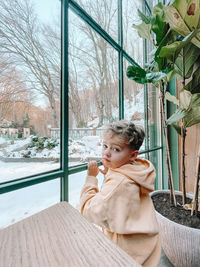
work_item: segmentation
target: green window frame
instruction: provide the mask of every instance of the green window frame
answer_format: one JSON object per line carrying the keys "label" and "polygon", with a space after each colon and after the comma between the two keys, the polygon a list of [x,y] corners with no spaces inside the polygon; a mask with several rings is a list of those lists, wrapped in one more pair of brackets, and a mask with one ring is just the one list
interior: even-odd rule
{"label": "green window frame", "polygon": [[[125,74],[123,72],[123,60],[126,59],[129,63],[134,65],[137,64],[123,49],[123,38],[122,15],[122,0],[118,0],[118,43],[105,31],[96,22],[88,13],[73,0],[61,0],[61,21],[62,19],[61,28],[61,46],[62,50],[61,59],[61,160],[60,169],[41,174],[5,182],[0,184],[0,194],[9,192],[29,186],[52,180],[60,177],[61,186],[60,201],[68,201],[68,176],[75,173],[80,172],[87,169],[87,165],[84,164],[73,167],[68,167],[68,149],[67,151],[68,143],[68,102],[68,11],[71,10],[84,21],[89,24],[94,31],[95,31],[118,52],[119,80],[119,118],[124,119],[124,97],[123,78]],[[149,141],[148,108],[148,89],[146,85],[144,88],[144,100],[145,128],[147,135],[145,147],[145,150],[140,152],[140,154],[146,154],[148,159],[150,153],[153,152],[162,154],[164,145],[161,141],[161,146],[151,146]],[[151,8],[146,0],[142,0],[144,9],[147,12],[151,12]],[[162,188],[157,179],[156,184],[156,189]],[[164,176],[163,167],[164,165],[161,158],[161,169]],[[144,54],[148,53],[144,42]],[[167,185],[163,183],[163,185],[166,189]],[[159,166],[155,166],[157,170]],[[158,136],[154,137],[158,139]]]}

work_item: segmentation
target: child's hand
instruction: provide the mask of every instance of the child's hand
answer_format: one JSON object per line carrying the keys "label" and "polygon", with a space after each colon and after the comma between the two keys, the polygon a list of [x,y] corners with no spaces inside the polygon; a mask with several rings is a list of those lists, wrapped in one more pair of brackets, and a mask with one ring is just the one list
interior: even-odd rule
{"label": "child's hand", "polygon": [[103,170],[99,168],[99,170],[103,175],[107,175],[106,174],[108,170],[108,167],[105,167],[104,162],[104,160],[101,160],[102,165],[103,163],[104,169]]}
{"label": "child's hand", "polygon": [[92,161],[88,163],[88,175],[91,176],[95,176],[95,178],[98,174],[99,173],[99,169],[96,161]]}

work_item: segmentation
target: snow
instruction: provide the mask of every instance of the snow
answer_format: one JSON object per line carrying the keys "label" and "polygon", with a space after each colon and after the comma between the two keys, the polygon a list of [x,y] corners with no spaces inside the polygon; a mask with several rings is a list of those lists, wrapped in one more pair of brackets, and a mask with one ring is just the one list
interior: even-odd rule
{"label": "snow", "polygon": [[6,143],[6,142],[5,138],[0,137],[0,145]]}
{"label": "snow", "polygon": [[[49,181],[21,189],[11,192],[0,195],[0,229],[12,224],[36,213],[59,202],[60,200],[60,179],[54,179],[56,180]],[[69,176],[69,203],[78,209],[79,203],[80,192],[84,183],[86,175],[86,170]],[[23,177],[30,173],[30,169],[31,170],[36,168],[44,170],[43,163],[7,163],[4,166],[0,161],[1,171],[7,171],[7,176],[8,180],[13,179],[13,173],[6,170],[11,168],[18,172],[19,176]],[[99,181],[99,186],[101,186],[103,179],[103,175],[99,173],[98,177]],[[49,170],[49,164],[51,164],[56,168],[56,164],[49,163],[45,163],[46,170]]]}
{"label": "snow", "polygon": [[[28,187],[4,194],[0,194],[0,229],[12,224],[31,215],[57,203],[60,201],[60,179],[56,179],[51,181]],[[61,163],[52,161],[42,162],[31,162],[30,160],[23,157],[24,153],[27,152],[26,146],[31,143],[31,136],[29,138],[22,140],[9,141],[3,138],[0,138],[1,150],[1,154],[5,159],[8,154],[10,160],[18,158],[20,162],[4,162],[0,159],[0,183],[24,177],[52,170],[59,169]],[[69,148],[69,154],[73,157],[79,157],[81,161],[83,161],[90,157],[100,157],[101,153],[101,138],[98,136],[85,136],[81,139],[71,141]],[[79,205],[79,200],[80,192],[84,183],[86,175],[86,171],[74,174],[69,176],[69,203],[77,208]],[[36,151],[36,147],[28,148],[33,159],[36,157],[43,159],[49,157],[56,159],[60,158],[60,146],[58,141],[58,145],[54,148],[50,150],[45,148],[39,152]],[[103,182],[103,175],[99,174],[100,184]],[[70,165],[76,165],[82,162],[74,162]],[[27,160],[30,162],[22,162]]]}
{"label": "snow", "polygon": [[98,157],[96,158],[101,157],[101,138],[98,136],[84,136],[83,138],[77,141],[78,140],[74,140],[69,143],[69,157],[74,158],[80,158],[81,161],[85,161],[89,158]]}
{"label": "snow", "polygon": [[[59,193],[60,188],[58,179],[52,181],[43,183],[18,190],[0,195],[0,229],[5,227],[29,216],[59,202],[60,198]],[[27,173],[27,168],[26,171]]]}
{"label": "snow", "polygon": [[60,166],[60,164],[59,163],[55,163],[51,161],[47,162],[36,162],[32,163],[28,162],[14,162],[16,163],[10,162],[6,162],[0,161],[0,183],[15,179],[20,178],[26,177],[28,174],[28,176],[41,173],[47,171],[58,169]]}
{"label": "snow", "polygon": [[[50,149],[46,148],[47,144],[47,139],[44,143],[44,149],[38,151],[36,147],[26,147],[31,144],[32,137],[28,137],[30,138],[9,141],[3,138],[0,139],[0,157],[7,158],[43,158],[60,159],[60,143],[57,139],[57,144],[54,148]],[[83,161],[89,157],[101,157],[101,140],[100,136],[85,136],[78,140],[69,140],[69,157],[78,157]],[[0,177],[1,179],[1,174]]]}
{"label": "snow", "polygon": [[12,151],[23,148],[24,147],[31,142],[31,137],[28,137],[28,138],[21,140],[20,139],[16,141],[7,141],[6,151],[9,153]]}
{"label": "snow", "polygon": [[99,118],[98,117],[94,118],[91,122],[88,123],[88,127],[96,128],[97,127],[99,122]]}

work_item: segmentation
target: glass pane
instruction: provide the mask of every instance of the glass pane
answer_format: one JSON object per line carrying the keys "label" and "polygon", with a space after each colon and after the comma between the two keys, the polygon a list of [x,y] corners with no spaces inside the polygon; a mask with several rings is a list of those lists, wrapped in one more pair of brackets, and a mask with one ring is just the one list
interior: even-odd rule
{"label": "glass pane", "polygon": [[[151,11],[153,7],[160,2],[162,1],[156,0],[145,0],[144,3],[145,1],[145,5],[146,9],[145,7],[146,11],[145,10],[146,14],[147,16],[150,12],[150,9]],[[163,2],[165,2],[164,0]]]}
{"label": "glass pane", "polygon": [[[160,112],[159,93],[159,88],[157,88],[151,84],[147,84],[148,96],[148,126],[149,134],[148,132],[149,138],[149,145],[148,143],[149,148],[152,148],[156,146],[160,146],[161,144],[160,134],[161,130],[161,116]],[[147,52],[146,50],[147,56],[147,62],[151,62],[152,58],[152,50],[155,48],[149,40],[147,43]]]}
{"label": "glass pane", "polygon": [[[69,203],[76,208],[79,209],[79,205],[80,193],[85,182],[86,177],[87,173],[87,171],[83,171],[83,172],[76,173],[72,175],[69,176]],[[103,174],[99,173],[98,176],[97,175],[99,189],[100,189],[103,182],[104,178]]]}
{"label": "glass pane", "polygon": [[143,64],[143,39],[138,36],[137,30],[132,27],[133,23],[137,25],[141,23],[141,21],[138,15],[137,9],[143,10],[142,9],[142,1],[134,0],[124,0],[122,1],[123,5],[123,47],[126,52],[140,65],[142,66]]}
{"label": "glass pane", "polygon": [[[158,4],[159,0],[152,0],[154,1],[150,0],[147,2],[149,3],[149,7],[152,9],[154,6]],[[165,0],[167,1],[163,1],[167,3],[166,4],[171,0]]]}
{"label": "glass pane", "polygon": [[[34,175],[37,171],[37,173],[41,173],[47,171],[54,170],[58,168],[59,168],[60,164],[52,161],[53,162],[48,161],[46,162],[42,160],[44,159],[38,159],[39,161],[38,163],[37,161],[33,162],[27,161],[25,157],[25,159],[18,159],[17,158],[15,163],[15,159],[11,159],[10,158],[6,159],[1,159],[0,164],[0,183],[12,180],[18,177],[22,178],[27,176]],[[8,160],[6,161],[4,163],[4,160]]]}
{"label": "glass pane", "polygon": [[161,120],[159,106],[159,89],[151,85],[148,85],[148,118],[149,138],[149,148],[153,148],[161,145],[161,140],[160,136],[161,128]]}
{"label": "glass pane", "polygon": [[99,158],[101,155],[101,143],[102,127],[107,123],[113,121],[118,120],[119,108],[118,100],[119,96],[118,89],[118,53],[94,31],[74,14],[70,11],[69,16],[70,21],[69,28],[69,112],[69,162],[75,162],[86,161],[92,158]]}
{"label": "glass pane", "polygon": [[0,229],[5,227],[32,215],[38,212],[59,202],[60,200],[60,179],[50,181],[46,182],[36,185],[28,187],[11,192],[0,195]]}
{"label": "glass pane", "polygon": [[[4,179],[14,179],[59,168],[61,164],[53,164],[60,161],[60,136],[59,132],[60,124],[60,60],[61,56],[60,41],[60,17],[61,1],[57,0],[34,0],[30,1],[22,0],[7,0],[5,1],[0,1],[0,23],[1,27],[0,40],[0,148],[0,182]],[[22,173],[21,163],[23,167],[26,162],[26,173]],[[8,172],[6,167],[13,176],[7,177]]]}
{"label": "glass pane", "polygon": [[113,38],[117,43],[118,37],[118,0],[83,0],[85,1],[80,0],[76,0],[76,1],[95,21]]}
{"label": "glass pane", "polygon": [[[144,123],[145,119],[144,118],[144,86],[135,82],[134,81],[127,78],[126,74],[126,70],[129,65],[131,65],[128,61],[124,59],[124,74],[125,72],[124,79],[124,118],[127,120],[132,120],[136,123],[134,124],[141,125],[145,130]],[[141,150],[144,150],[145,146],[145,142],[144,140]]]}

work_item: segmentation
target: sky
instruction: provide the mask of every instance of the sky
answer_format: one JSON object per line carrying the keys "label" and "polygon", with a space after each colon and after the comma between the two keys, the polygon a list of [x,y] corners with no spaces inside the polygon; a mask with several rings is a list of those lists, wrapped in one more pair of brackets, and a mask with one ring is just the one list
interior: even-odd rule
{"label": "sky", "polygon": [[[47,24],[53,24],[56,20],[56,18],[58,15],[60,20],[61,16],[61,1],[59,0],[28,0],[34,5],[36,13],[38,14],[38,19],[44,23]],[[43,99],[45,98],[41,95],[37,95],[37,100],[35,103],[35,105],[43,108],[46,108],[48,104],[47,99]]]}
{"label": "sky", "polygon": [[49,22],[51,23],[54,19],[54,17],[58,14],[60,14],[61,2],[60,0],[31,0],[34,4],[37,12],[39,16],[39,18],[43,20],[43,22]]}

